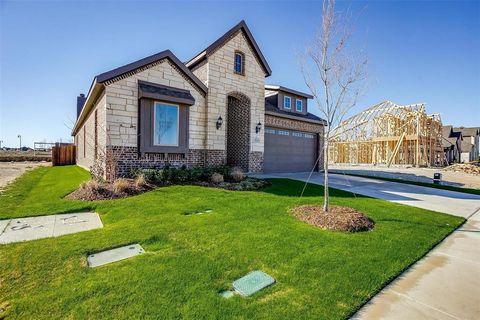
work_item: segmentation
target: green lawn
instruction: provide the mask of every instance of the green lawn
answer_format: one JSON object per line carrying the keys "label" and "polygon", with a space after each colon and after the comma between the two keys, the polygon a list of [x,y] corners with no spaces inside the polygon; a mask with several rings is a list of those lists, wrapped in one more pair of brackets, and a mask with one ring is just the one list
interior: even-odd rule
{"label": "green lawn", "polygon": [[[256,192],[237,192],[194,186],[178,186],[162,188],[128,199],[91,203],[67,201],[61,198],[89,176],[86,172],[74,166],[35,169],[16,181],[0,198],[0,218],[39,215],[93,208],[101,215],[105,228],[61,237],[0,246],[0,307],[10,304],[8,311],[0,315],[10,319],[95,319],[102,318],[125,319],[147,318],[190,319],[330,319],[346,318],[387,283],[463,222],[461,218],[364,197],[355,198],[349,193],[332,190],[332,203],[357,208],[376,221],[375,230],[365,233],[349,234],[319,230],[296,219],[287,213],[288,209],[297,204],[321,203],[321,186],[309,186],[303,198],[298,198],[304,183],[287,180],[272,180],[272,186],[265,190]],[[220,297],[217,291],[230,287],[232,281],[254,269],[261,269],[276,278],[276,285],[248,298],[236,296],[228,300]],[[86,254],[134,242],[139,242],[146,250],[147,254],[95,269],[86,268]],[[212,213],[200,215],[187,215],[183,213],[212,208]]]}

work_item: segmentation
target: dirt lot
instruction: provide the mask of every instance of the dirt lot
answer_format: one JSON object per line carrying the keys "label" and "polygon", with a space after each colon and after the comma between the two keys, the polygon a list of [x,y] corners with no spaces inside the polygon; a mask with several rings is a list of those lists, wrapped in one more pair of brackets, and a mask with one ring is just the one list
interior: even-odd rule
{"label": "dirt lot", "polygon": [[38,166],[49,166],[52,164],[49,162],[0,162],[0,190],[2,189],[9,183],[18,177],[22,175],[25,171],[30,170]]}
{"label": "dirt lot", "polygon": [[460,187],[480,189],[480,175],[476,174],[470,174],[462,172],[457,172],[442,170],[442,168],[391,167],[390,168],[384,167],[363,166],[361,165],[356,166],[348,165],[332,165],[328,168],[332,169],[338,173],[346,173],[376,176],[413,181],[432,183],[433,181],[433,174],[437,172],[442,173],[442,184]]}

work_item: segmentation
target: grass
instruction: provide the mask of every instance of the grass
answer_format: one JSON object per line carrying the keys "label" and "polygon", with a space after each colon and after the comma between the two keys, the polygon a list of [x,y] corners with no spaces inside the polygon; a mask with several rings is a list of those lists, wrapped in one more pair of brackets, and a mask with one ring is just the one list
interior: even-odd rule
{"label": "grass", "polygon": [[[175,186],[162,188],[128,199],[90,203],[62,200],[63,196],[74,189],[88,174],[77,166],[37,168],[17,180],[1,197],[0,218],[48,214],[90,208],[95,209],[101,216],[105,228],[60,237],[0,246],[0,306],[11,305],[1,316],[11,319],[111,318],[116,319],[148,318],[185,319],[336,319],[346,318],[404,269],[424,255],[427,251],[463,222],[461,218],[365,197],[354,198],[350,193],[332,190],[331,204],[350,206],[364,212],[377,223],[371,232],[351,234],[319,230],[296,219],[287,212],[293,205],[321,203],[322,186],[309,185],[303,198],[299,197],[304,183],[282,179],[272,180],[272,186],[262,191],[240,192],[194,186]],[[232,281],[257,268],[275,277],[277,284],[248,298],[236,296],[228,300],[219,296],[218,291],[231,287]],[[113,264],[93,269],[86,267],[86,255],[101,250],[137,242],[147,250],[146,254]],[[200,215],[185,215],[185,213],[213,209],[211,213]]]}
{"label": "grass", "polygon": [[347,173],[341,172],[341,174],[360,177],[369,178],[386,181],[403,183],[406,184],[421,186],[433,188],[446,190],[459,192],[471,194],[480,195],[480,189],[466,188],[447,185],[437,184],[422,182],[391,178],[371,175]]}

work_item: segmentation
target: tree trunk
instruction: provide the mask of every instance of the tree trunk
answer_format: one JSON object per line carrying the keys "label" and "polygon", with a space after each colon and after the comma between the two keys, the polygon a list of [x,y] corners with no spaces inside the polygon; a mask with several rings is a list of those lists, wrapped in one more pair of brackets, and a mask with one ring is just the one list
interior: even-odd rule
{"label": "tree trunk", "polygon": [[328,181],[328,163],[329,159],[328,154],[328,147],[329,149],[328,142],[328,134],[327,132],[326,139],[324,139],[324,204],[323,209],[326,214],[329,210],[329,200]]}

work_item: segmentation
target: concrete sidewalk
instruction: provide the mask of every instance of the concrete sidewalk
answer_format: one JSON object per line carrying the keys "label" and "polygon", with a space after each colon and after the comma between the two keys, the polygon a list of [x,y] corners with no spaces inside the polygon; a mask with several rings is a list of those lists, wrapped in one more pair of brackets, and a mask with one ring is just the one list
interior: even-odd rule
{"label": "concrete sidewalk", "polygon": [[[350,176],[331,174],[329,178],[331,187],[389,201],[464,217],[468,219],[466,223],[385,288],[354,315],[353,319],[478,319],[480,314],[480,196],[438,189]],[[263,175],[263,177],[272,177],[287,178],[306,181],[308,177],[308,173]],[[310,179],[310,183],[323,184],[323,174],[314,173]]]}

